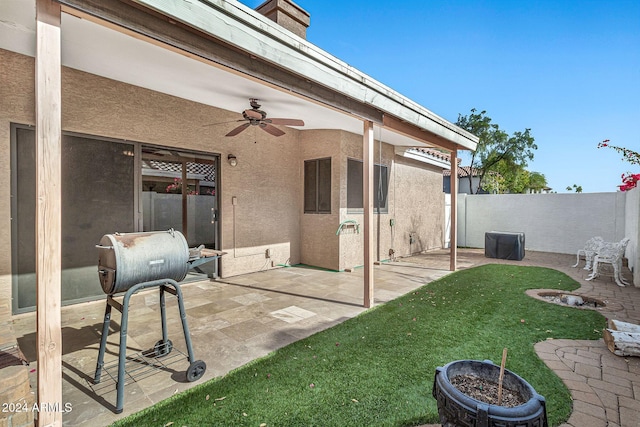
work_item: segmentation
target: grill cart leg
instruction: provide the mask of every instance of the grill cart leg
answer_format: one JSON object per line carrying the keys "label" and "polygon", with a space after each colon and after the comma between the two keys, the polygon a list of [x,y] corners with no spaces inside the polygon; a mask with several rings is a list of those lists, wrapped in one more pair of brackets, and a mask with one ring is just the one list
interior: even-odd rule
{"label": "grill cart leg", "polygon": [[124,295],[122,303],[117,302],[112,295],[108,295],[97,366],[94,383],[100,382],[101,371],[104,367],[104,357],[109,329],[112,306],[121,312],[121,317],[118,364],[116,413],[122,413],[124,402],[124,389],[127,373],[125,369],[126,365],[126,347],[128,328],[128,317],[130,297],[142,289],[158,286],[160,290],[160,305],[162,328],[162,340],[157,342],[154,347],[156,358],[167,356],[173,348],[172,342],[168,338],[165,299],[165,291],[177,296],[179,309],[190,365],[186,373],[187,380],[191,382],[198,380],[206,372],[206,365],[204,361],[195,359],[183,301],[182,294],[179,284],[174,279],[162,279],[153,281],[139,283],[128,289]]}
{"label": "grill cart leg", "polygon": [[162,339],[165,343],[168,339],[167,323],[166,318],[165,292],[165,284],[160,287],[160,303],[161,319],[162,335]]}
{"label": "grill cart leg", "polygon": [[202,377],[206,370],[206,365],[204,361],[195,359],[193,352],[191,339],[187,321],[186,312],[184,306],[181,289],[179,284],[172,280],[167,280],[167,285],[173,287],[174,291],[167,289],[170,293],[175,293],[178,303],[179,311],[184,333],[185,341],[188,353],[188,358],[190,365],[187,371],[187,380],[191,382],[195,381]]}
{"label": "grill cart leg", "polygon": [[171,340],[168,339],[168,334],[166,316],[165,293],[166,285],[162,284],[159,291],[160,295],[161,326],[162,328],[162,339],[157,342],[154,346],[155,353],[156,357],[160,357],[167,356],[171,351],[173,347]]}
{"label": "grill cart leg", "polygon": [[108,334],[110,322],[111,312],[111,306],[108,299],[107,300],[103,324],[101,340],[99,351],[97,364],[94,379],[94,384],[100,383],[102,369],[104,365],[104,357],[106,349],[106,345]]}
{"label": "grill cart leg", "polygon": [[119,353],[118,371],[117,392],[116,413],[122,413],[124,402],[124,394],[126,358],[126,347],[128,324],[128,317],[129,303],[131,296],[141,288],[144,283],[133,286],[125,293],[120,311],[122,312],[120,332]]}

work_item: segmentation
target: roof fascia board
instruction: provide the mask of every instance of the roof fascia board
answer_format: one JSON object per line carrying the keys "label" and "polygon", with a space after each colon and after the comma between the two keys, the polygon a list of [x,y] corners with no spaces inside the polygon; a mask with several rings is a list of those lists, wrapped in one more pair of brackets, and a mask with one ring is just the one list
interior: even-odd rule
{"label": "roof fascia board", "polygon": [[[383,126],[396,132],[411,138],[425,143],[429,146],[435,145],[450,151],[455,151],[459,149],[470,149],[463,146],[462,147],[450,139],[405,121],[385,114],[383,118]],[[453,135],[449,134],[450,138],[456,138],[455,134]],[[475,150],[475,145],[473,147]]]}
{"label": "roof fascia board", "polygon": [[248,51],[256,56],[339,92],[360,102],[374,106],[415,126],[424,129],[455,143],[461,149],[475,150],[477,137],[461,129],[414,102],[285,29],[267,18],[236,1],[218,0],[183,1],[167,0],[131,0],[134,2],[208,34],[242,50]]}

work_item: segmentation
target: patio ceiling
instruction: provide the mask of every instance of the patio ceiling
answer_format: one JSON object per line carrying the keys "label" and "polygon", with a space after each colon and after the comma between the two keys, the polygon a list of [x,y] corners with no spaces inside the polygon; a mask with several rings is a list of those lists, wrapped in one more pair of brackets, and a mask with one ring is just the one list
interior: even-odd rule
{"label": "patio ceiling", "polygon": [[[125,32],[115,30],[105,23],[81,18],[86,16],[66,7],[62,17],[62,62],[64,66],[230,111],[229,119],[241,118],[239,113],[249,107],[248,98],[259,98],[270,117],[302,118],[306,124],[299,129],[340,129],[359,135],[363,134],[362,118],[327,106],[290,91],[267,84],[263,81],[195,58],[150,42],[141,37],[132,37]],[[3,0],[0,4],[0,48],[21,53],[30,56],[35,57],[35,8],[24,8],[24,0]],[[398,133],[387,128],[376,126],[376,138],[393,145],[423,147],[436,146],[407,136],[412,132]],[[232,123],[219,128],[221,136],[236,125]],[[245,7],[247,13],[255,17],[256,12]],[[244,9],[243,5],[233,5]],[[337,60],[324,53],[328,57]]]}

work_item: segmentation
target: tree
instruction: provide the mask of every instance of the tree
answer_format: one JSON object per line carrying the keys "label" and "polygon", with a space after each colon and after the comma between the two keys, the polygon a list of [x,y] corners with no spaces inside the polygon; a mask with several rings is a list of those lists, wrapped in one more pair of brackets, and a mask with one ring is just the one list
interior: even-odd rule
{"label": "tree", "polygon": [[[495,165],[494,170],[498,172],[502,178],[503,184],[499,192],[500,193],[510,193],[515,194],[522,193],[529,187],[530,177],[530,173],[523,167],[513,164],[508,160],[503,159]],[[491,171],[486,174],[487,177],[491,175],[493,171]]]}
{"label": "tree", "polygon": [[[459,115],[456,125],[477,136],[479,140],[476,151],[471,154],[471,167],[480,173],[478,191],[482,186],[488,171],[497,171],[499,163],[503,171],[510,171],[515,178],[527,165],[527,161],[532,160],[534,156],[534,152],[537,148],[529,128],[515,132],[510,136],[504,131],[487,116],[484,110],[478,113],[475,107],[468,116]],[[470,174],[469,179],[471,191],[473,191],[472,178]]]}
{"label": "tree", "polygon": [[567,191],[571,191],[573,190],[577,193],[582,193],[583,190],[581,186],[574,184],[572,185],[574,186],[567,186],[566,189]]}
{"label": "tree", "polygon": [[493,194],[498,194],[503,193],[506,186],[504,177],[498,172],[491,171],[486,174],[483,184],[482,189],[488,193]]}
{"label": "tree", "polygon": [[537,193],[540,192],[548,186],[546,179],[543,173],[535,172],[531,172],[529,179],[529,188]]}

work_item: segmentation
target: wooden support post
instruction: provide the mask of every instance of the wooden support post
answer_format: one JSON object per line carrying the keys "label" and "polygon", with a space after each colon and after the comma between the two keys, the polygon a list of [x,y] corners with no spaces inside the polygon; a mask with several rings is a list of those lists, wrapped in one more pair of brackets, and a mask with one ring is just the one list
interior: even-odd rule
{"label": "wooden support post", "polygon": [[457,267],[457,206],[458,184],[458,163],[457,150],[452,150],[451,154],[450,195],[451,195],[450,228],[450,271],[456,271]]}
{"label": "wooden support post", "polygon": [[37,189],[36,212],[36,244],[37,374],[38,426],[62,426],[62,373],[61,294],[61,38],[60,31],[61,13],[60,4],[50,0],[36,0],[36,65],[35,69],[36,139],[36,175]]}
{"label": "wooden support post", "polygon": [[373,189],[374,175],[374,141],[373,122],[369,121],[364,121],[363,144],[363,184],[364,232],[364,307],[368,308],[372,307],[374,302],[373,267],[374,263],[373,220],[374,193]]}

